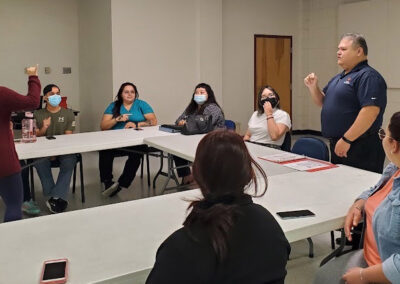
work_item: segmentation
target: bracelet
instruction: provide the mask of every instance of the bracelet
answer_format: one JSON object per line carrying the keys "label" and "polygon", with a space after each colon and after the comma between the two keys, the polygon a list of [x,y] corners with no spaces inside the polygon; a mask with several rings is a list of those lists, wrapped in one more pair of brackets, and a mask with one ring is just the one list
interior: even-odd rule
{"label": "bracelet", "polygon": [[267,116],[267,120],[275,118],[272,116],[271,114],[271,116]]}
{"label": "bracelet", "polygon": [[364,269],[362,267],[359,271],[360,277],[361,282],[363,282],[363,277],[362,273]]}
{"label": "bracelet", "polygon": [[354,141],[351,141],[348,139],[343,135],[342,137],[343,141],[344,141],[349,144],[351,145],[353,142]]}

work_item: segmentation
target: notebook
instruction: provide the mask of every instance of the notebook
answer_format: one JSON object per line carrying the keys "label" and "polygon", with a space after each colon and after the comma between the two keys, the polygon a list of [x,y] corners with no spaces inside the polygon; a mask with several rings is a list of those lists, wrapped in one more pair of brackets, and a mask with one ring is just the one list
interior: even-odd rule
{"label": "notebook", "polygon": [[183,127],[184,126],[180,126],[173,124],[162,124],[161,126],[160,124],[159,130],[162,131],[174,133],[181,132],[181,131]]}

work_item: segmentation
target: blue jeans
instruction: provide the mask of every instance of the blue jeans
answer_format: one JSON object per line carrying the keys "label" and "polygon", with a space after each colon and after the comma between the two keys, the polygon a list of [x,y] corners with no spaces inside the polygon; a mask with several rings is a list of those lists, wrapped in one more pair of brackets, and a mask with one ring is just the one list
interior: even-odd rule
{"label": "blue jeans", "polygon": [[[72,174],[77,161],[77,158],[75,154],[56,156],[54,161],[49,159],[51,158],[46,158],[39,162],[34,165],[41,181],[44,195],[55,198],[60,198],[64,200],[68,200],[68,195]],[[59,167],[60,169],[56,184],[54,181],[51,169],[53,167]]]}

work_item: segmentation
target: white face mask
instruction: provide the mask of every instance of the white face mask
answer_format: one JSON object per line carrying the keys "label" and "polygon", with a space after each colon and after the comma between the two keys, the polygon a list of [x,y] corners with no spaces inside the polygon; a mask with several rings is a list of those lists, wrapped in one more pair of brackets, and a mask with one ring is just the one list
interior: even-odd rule
{"label": "white face mask", "polygon": [[197,104],[201,105],[205,103],[207,100],[207,95],[199,94],[195,94],[194,96],[194,100]]}

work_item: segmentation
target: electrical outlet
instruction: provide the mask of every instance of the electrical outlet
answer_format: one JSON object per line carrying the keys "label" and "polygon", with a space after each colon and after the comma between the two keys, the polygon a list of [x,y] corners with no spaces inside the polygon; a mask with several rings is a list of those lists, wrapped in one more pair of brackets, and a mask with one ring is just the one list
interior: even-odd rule
{"label": "electrical outlet", "polygon": [[44,70],[45,74],[50,74],[51,72],[51,68],[49,67],[44,67]]}
{"label": "electrical outlet", "polygon": [[63,67],[63,74],[71,74],[71,71],[72,73],[71,67]]}

